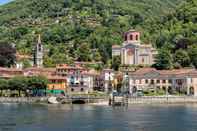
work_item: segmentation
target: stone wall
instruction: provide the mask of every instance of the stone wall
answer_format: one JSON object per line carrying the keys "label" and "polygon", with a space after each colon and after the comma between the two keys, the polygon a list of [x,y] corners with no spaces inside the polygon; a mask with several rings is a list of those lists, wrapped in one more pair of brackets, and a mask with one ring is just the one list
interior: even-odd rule
{"label": "stone wall", "polygon": [[178,96],[176,97],[133,97],[129,98],[128,103],[131,104],[152,104],[157,103],[155,104],[164,103],[174,104],[181,103],[197,103],[197,97],[179,96],[181,97]]}
{"label": "stone wall", "polygon": [[46,103],[48,98],[46,97],[0,97],[0,103]]}

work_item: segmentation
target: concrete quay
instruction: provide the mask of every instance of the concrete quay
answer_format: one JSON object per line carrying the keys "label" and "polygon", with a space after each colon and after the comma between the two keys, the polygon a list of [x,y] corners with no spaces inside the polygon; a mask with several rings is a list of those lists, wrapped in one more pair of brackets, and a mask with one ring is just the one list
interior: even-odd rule
{"label": "concrete quay", "polygon": [[46,97],[0,97],[0,103],[46,103],[48,98]]}
{"label": "concrete quay", "polygon": [[[164,103],[173,104],[184,103],[182,104],[191,103],[196,103],[197,105],[197,97],[189,96],[167,96],[169,97],[161,96],[154,96],[156,97],[150,96],[145,96],[141,97],[129,97],[128,100],[127,99],[129,105],[134,104],[162,104]],[[48,103],[47,99],[49,98],[47,97],[0,97],[0,103]],[[75,98],[64,98],[64,104],[69,104],[73,102],[81,102],[85,104],[92,103],[98,104],[101,103],[105,103],[109,102],[109,98],[107,97],[100,97],[95,98],[91,97],[87,98],[73,97]]]}
{"label": "concrete quay", "polygon": [[153,97],[145,96],[143,97],[130,97],[128,100],[128,104],[161,104],[166,103],[171,104],[184,103],[182,104],[191,103],[197,103],[197,97],[191,96],[157,96]]}

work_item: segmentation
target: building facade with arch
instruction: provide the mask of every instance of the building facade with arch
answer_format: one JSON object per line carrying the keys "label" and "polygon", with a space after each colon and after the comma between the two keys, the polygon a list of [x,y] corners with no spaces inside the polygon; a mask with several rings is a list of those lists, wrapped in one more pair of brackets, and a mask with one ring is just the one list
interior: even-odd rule
{"label": "building facade with arch", "polygon": [[156,89],[162,89],[166,90],[167,94],[170,94],[170,91],[174,90],[181,91],[185,91],[185,94],[189,95],[193,95],[197,96],[197,70],[193,69],[184,69],[164,70],[157,70],[153,68],[142,68],[138,70],[129,74],[129,89],[131,94],[135,93],[137,89],[138,90],[139,90]]}
{"label": "building facade with arch", "polygon": [[156,49],[151,46],[153,45],[147,44],[142,44],[140,38],[140,32],[133,30],[129,30],[128,32],[124,33],[124,41],[121,46],[115,45],[112,46],[112,57],[115,56],[121,56],[121,64],[124,65],[150,65],[154,64],[155,55],[156,55],[157,53]]}

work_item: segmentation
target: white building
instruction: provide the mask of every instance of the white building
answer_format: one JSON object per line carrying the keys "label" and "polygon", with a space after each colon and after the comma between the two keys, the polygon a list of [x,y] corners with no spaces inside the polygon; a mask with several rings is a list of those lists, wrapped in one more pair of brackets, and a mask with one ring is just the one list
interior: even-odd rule
{"label": "white building", "polygon": [[122,46],[113,45],[112,48],[112,57],[120,55],[121,57],[121,64],[124,65],[150,65],[154,64],[154,60],[155,56],[157,53],[156,49],[155,49],[149,44],[142,44],[140,40],[140,33],[134,30],[130,30],[124,34],[124,41],[122,45]]}
{"label": "white building", "polygon": [[111,69],[104,69],[101,73],[101,77],[103,78],[104,84],[104,92],[107,92],[108,93],[112,91],[113,87],[113,83],[115,75],[113,70]]}
{"label": "white building", "polygon": [[66,79],[67,77],[68,88],[68,92],[75,93],[73,92],[84,93],[82,92],[86,93],[91,92],[93,91],[94,81],[95,74],[90,72],[88,69],[82,67],[77,65],[75,66],[69,66],[66,64],[58,64],[56,68],[56,75],[65,77]]}
{"label": "white building", "polygon": [[164,70],[157,70],[153,68],[142,68],[130,74],[129,75],[129,81],[130,93],[134,93],[138,90],[155,89],[162,89],[169,93],[173,91],[173,90],[180,91],[185,91],[186,94],[190,95],[194,94],[193,95],[197,96],[197,71],[194,69],[184,69]]}

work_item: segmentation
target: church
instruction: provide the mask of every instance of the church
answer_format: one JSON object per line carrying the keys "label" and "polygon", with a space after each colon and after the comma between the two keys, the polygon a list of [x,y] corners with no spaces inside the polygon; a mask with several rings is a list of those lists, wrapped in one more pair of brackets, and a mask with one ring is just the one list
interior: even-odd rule
{"label": "church", "polygon": [[124,33],[124,41],[121,46],[115,45],[112,46],[112,57],[116,56],[120,56],[121,58],[121,64],[124,65],[150,65],[154,64],[154,60],[156,53],[157,55],[157,51],[156,49],[151,46],[153,45],[147,44],[142,44],[140,40],[140,32],[133,30],[129,30],[128,32]]}
{"label": "church", "polygon": [[38,38],[38,39],[35,45],[34,44],[33,55],[22,55],[17,52],[16,55],[16,68],[21,69],[24,67],[24,61],[28,62],[31,65],[29,66],[35,67],[42,68],[43,66],[44,48],[44,47],[41,41],[41,36],[39,33]]}

